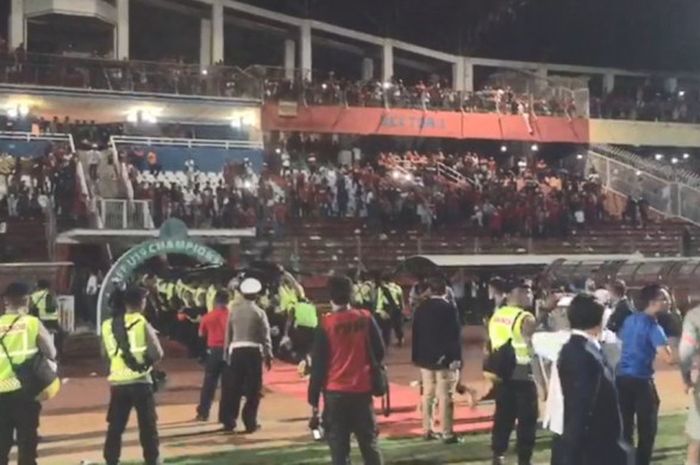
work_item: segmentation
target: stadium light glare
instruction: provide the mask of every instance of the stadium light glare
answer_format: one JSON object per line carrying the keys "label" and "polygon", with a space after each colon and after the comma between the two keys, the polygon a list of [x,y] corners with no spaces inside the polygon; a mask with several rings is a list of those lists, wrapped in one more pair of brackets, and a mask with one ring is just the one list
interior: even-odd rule
{"label": "stadium light glare", "polygon": [[17,108],[17,110],[19,114],[19,116],[23,118],[27,116],[29,113],[29,107],[25,104],[19,104]]}
{"label": "stadium light glare", "polygon": [[680,90],[678,93],[679,98],[680,97],[684,97],[685,96],[685,92],[684,90]]}
{"label": "stadium light glare", "polygon": [[690,154],[688,153],[684,153],[683,155],[683,159],[686,160],[690,158]]}
{"label": "stadium light glare", "polygon": [[680,161],[679,160],[677,157],[673,157],[671,160],[671,163],[675,165],[676,164]]}
{"label": "stadium light glare", "polygon": [[658,161],[662,160],[664,157],[664,155],[660,153],[656,153],[658,154],[655,154],[655,159]]}
{"label": "stadium light glare", "polygon": [[504,143],[502,146],[501,144],[500,151],[503,153],[507,152],[508,149],[506,145]]}
{"label": "stadium light glare", "polygon": [[642,171],[641,170],[637,170],[636,172],[636,176],[640,176],[642,175]]}
{"label": "stadium light glare", "polygon": [[582,160],[584,158],[583,154],[580,154],[580,153],[576,155],[576,157],[578,160]]}
{"label": "stadium light glare", "polygon": [[537,152],[539,149],[538,143],[537,145],[536,143],[531,145],[531,149],[533,152]]}
{"label": "stadium light glare", "polygon": [[397,180],[401,177],[401,173],[399,171],[395,170],[392,173],[392,178],[396,180]]}
{"label": "stadium light glare", "polygon": [[281,147],[280,149],[279,147],[275,149],[275,153],[279,155],[280,154],[282,153]]}
{"label": "stadium light glare", "polygon": [[201,70],[201,74],[205,76],[208,75],[208,71],[206,68]]}
{"label": "stadium light glare", "polygon": [[383,81],[382,86],[385,90],[390,88],[393,85],[389,82],[384,82]]}

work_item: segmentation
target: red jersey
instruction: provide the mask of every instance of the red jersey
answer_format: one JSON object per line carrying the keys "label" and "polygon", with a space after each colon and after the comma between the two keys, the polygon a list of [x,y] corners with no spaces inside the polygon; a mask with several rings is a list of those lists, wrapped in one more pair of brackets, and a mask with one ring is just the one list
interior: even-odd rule
{"label": "red jersey", "polygon": [[229,312],[226,306],[220,306],[222,307],[217,307],[202,318],[199,331],[200,336],[204,337],[208,348],[212,349],[219,348],[223,348],[225,340],[226,328],[228,322]]}
{"label": "red jersey", "polygon": [[369,353],[369,333],[372,317],[367,310],[352,309],[329,314],[324,317],[321,323],[328,340],[328,370],[325,389],[332,392],[371,393],[371,371]]}

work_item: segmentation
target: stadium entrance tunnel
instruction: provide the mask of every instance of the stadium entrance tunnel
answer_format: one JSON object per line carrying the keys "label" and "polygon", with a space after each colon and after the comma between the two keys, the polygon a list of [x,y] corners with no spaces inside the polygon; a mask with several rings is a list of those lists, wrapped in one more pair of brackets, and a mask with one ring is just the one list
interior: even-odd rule
{"label": "stadium entrance tunnel", "polygon": [[115,262],[106,275],[98,296],[97,309],[97,333],[100,334],[102,322],[109,317],[110,311],[109,303],[114,292],[128,283],[138,267],[153,257],[171,254],[178,254],[188,256],[205,265],[220,266],[224,265],[225,259],[219,252],[188,237],[186,225],[180,219],[169,219],[161,226],[159,238],[143,242],[133,247],[126,252]]}

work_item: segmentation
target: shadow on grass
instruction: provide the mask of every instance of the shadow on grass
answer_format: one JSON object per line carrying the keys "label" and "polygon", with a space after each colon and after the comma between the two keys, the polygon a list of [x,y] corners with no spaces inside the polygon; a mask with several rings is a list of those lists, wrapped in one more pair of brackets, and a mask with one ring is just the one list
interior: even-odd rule
{"label": "shadow on grass", "polygon": [[[386,465],[445,465],[452,464],[485,465],[491,463],[490,434],[467,435],[462,444],[446,446],[440,442],[425,442],[416,438],[381,440],[380,445]],[[250,449],[235,447],[224,452],[193,456],[185,456],[177,458],[168,458],[167,463],[173,465],[276,465],[282,463],[286,465],[327,465],[329,461],[328,447],[325,443],[308,442],[303,438],[297,438],[289,446],[260,449]],[[683,415],[661,418],[657,439],[655,456],[652,462],[656,465],[676,465],[684,454],[685,440],[683,433],[683,424],[685,420]],[[541,431],[538,435],[533,463],[542,464],[549,463],[551,439],[550,435]],[[353,463],[361,463],[356,446],[353,450]],[[514,445],[514,437],[510,443]]]}

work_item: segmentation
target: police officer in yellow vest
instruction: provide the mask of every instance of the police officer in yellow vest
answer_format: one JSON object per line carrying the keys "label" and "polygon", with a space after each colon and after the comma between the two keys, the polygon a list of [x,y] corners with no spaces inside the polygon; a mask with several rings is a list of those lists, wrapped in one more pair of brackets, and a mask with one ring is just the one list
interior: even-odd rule
{"label": "police officer in yellow vest", "polygon": [[38,318],[28,315],[28,287],[21,283],[11,283],[3,293],[5,312],[0,318],[0,464],[5,465],[9,464],[9,454],[13,444],[13,437],[16,433],[18,452],[17,465],[36,465],[38,436],[37,434],[41,405],[36,399],[30,398],[21,391],[21,385],[13,370],[13,365],[20,365],[40,351],[51,360],[57,356],[51,337]]}
{"label": "police officer in yellow vest", "polygon": [[146,304],[146,291],[138,287],[131,287],[124,291],[120,302],[115,305],[112,317],[102,324],[102,335],[106,354],[110,361],[110,373],[108,379],[111,386],[110,402],[107,419],[108,428],[104,449],[104,457],[107,465],[116,465],[120,463],[122,436],[126,427],[132,408],[136,410],[145,465],[160,465],[159,441],[152,375],[153,365],[162,359],[163,353],[155,331],[142,314]]}
{"label": "police officer in yellow vest", "polygon": [[63,332],[60,325],[58,309],[53,295],[50,289],[50,283],[46,280],[38,280],[36,289],[30,296],[29,313],[39,318],[48,331],[53,335],[59,359],[62,355],[63,337]]}
{"label": "police officer in yellow vest", "polygon": [[535,329],[535,317],[525,309],[531,307],[533,300],[532,289],[528,283],[516,280],[508,282],[504,287],[508,291],[505,304],[497,309],[491,318],[488,326],[491,350],[496,351],[510,342],[515,353],[516,363],[511,379],[500,380],[495,388],[496,402],[492,439],[493,465],[501,465],[505,463],[504,455],[507,449],[511,433],[517,420],[517,443],[518,465],[530,465],[535,442],[538,416],[538,399],[536,385],[533,378],[531,364],[531,337]]}
{"label": "police officer in yellow vest", "polygon": [[390,345],[392,329],[397,339],[397,345],[402,346],[404,337],[403,328],[403,292],[400,286],[392,281],[389,274],[383,274],[376,282],[375,317],[380,327],[384,341],[387,347]]}

